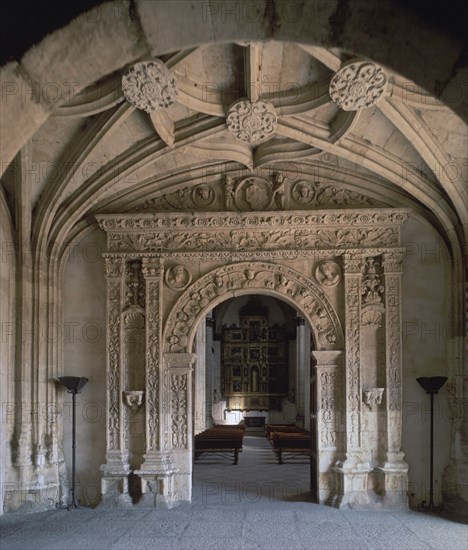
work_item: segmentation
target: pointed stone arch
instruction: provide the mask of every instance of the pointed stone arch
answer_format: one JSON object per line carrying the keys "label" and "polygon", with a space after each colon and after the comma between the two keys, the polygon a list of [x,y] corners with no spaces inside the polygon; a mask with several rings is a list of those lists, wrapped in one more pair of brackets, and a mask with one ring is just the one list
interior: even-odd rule
{"label": "pointed stone arch", "polygon": [[328,298],[313,280],[293,269],[274,263],[254,261],[237,263],[216,268],[200,278],[187,289],[177,301],[169,314],[163,333],[164,353],[179,353],[190,352],[196,329],[201,319],[214,307],[229,298],[253,293],[266,294],[283,300],[293,306],[308,320],[318,349],[324,351],[339,350],[343,348],[343,331],[338,317]]}

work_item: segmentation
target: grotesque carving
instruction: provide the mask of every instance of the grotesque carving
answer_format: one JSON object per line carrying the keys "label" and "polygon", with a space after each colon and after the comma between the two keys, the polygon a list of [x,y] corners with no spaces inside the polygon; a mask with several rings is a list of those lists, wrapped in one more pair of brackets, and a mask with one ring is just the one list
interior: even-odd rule
{"label": "grotesque carving", "polygon": [[381,68],[373,63],[365,62],[355,62],[344,67],[335,74],[330,83],[329,92],[332,101],[345,111],[355,111],[373,106],[380,99],[386,90],[387,82],[387,77]]}
{"label": "grotesque carving", "polygon": [[201,184],[194,189],[192,193],[192,199],[195,204],[200,208],[205,208],[209,206],[214,202],[215,198],[215,193],[214,189],[210,186],[205,184]]}
{"label": "grotesque carving", "polygon": [[276,130],[277,122],[277,117],[275,109],[271,103],[262,101],[257,101],[253,103],[250,100],[246,99],[233,104],[229,109],[226,118],[227,127],[229,131],[235,138],[253,145],[256,145],[272,137]]}
{"label": "grotesque carving", "polygon": [[369,407],[369,409],[373,410],[382,403],[382,399],[384,391],[384,388],[370,388],[363,391],[363,400],[365,404]]}
{"label": "grotesque carving", "polygon": [[169,71],[164,63],[157,59],[153,60],[137,63],[131,67],[128,71],[122,78],[122,91],[127,101],[136,107],[149,113],[162,108],[166,108],[175,102],[178,94],[177,90],[176,79]]}
{"label": "grotesque carving", "polygon": [[129,390],[123,392],[123,396],[125,404],[129,407],[132,412],[136,412],[140,408],[143,403],[144,399],[144,391]]}

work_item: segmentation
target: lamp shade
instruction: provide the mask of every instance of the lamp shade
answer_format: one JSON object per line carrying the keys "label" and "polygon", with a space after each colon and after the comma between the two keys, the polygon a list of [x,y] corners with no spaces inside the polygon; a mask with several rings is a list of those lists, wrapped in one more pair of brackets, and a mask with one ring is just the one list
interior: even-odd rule
{"label": "lamp shade", "polygon": [[66,387],[68,391],[75,391],[77,392],[82,389],[87,382],[89,378],[83,377],[64,376],[66,377],[59,377],[58,379],[62,385]]}
{"label": "lamp shade", "polygon": [[436,394],[444,385],[448,378],[441,376],[436,376],[434,377],[420,377],[416,379],[422,388],[429,394]]}

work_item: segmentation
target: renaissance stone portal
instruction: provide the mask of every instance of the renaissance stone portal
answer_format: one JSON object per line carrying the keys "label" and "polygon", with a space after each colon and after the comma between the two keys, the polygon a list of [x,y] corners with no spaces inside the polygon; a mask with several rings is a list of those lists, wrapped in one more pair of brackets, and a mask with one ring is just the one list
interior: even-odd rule
{"label": "renaissance stone portal", "polygon": [[[288,302],[303,316],[312,331],[315,392],[313,397],[317,451],[316,500],[336,506],[363,505],[377,498],[390,507],[406,507],[407,466],[401,447],[401,357],[400,282],[403,250],[400,245],[400,227],[407,217],[406,209],[357,209],[296,212],[202,212],[195,214],[150,214],[98,215],[98,222],[108,235],[108,251],[105,255],[107,286],[107,461],[102,466],[102,494],[108,503],[129,505],[128,477],[131,472],[141,477],[143,501],[152,506],[160,502],[168,506],[191,499],[192,449],[192,372],[196,357],[192,352],[197,325],[211,309],[228,298],[249,294],[266,294]],[[128,417],[131,406],[141,407],[145,441],[134,437]],[[128,350],[128,331],[144,331],[144,354]],[[241,191],[249,185],[242,181]]]}

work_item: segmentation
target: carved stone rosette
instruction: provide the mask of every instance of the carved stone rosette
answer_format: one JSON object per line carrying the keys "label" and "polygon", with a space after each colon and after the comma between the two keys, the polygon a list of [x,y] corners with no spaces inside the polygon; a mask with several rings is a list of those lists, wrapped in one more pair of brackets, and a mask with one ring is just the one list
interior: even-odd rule
{"label": "carved stone rosette", "polygon": [[178,94],[177,89],[176,78],[169,71],[164,63],[158,59],[150,60],[134,64],[122,78],[122,90],[126,100],[137,108],[150,113],[158,109],[166,108],[175,102]]}
{"label": "carved stone rosette", "polygon": [[345,111],[355,111],[373,106],[383,95],[387,86],[387,77],[381,68],[374,63],[366,62],[357,62],[347,65],[335,73],[330,83],[329,92],[332,101]]}
{"label": "carved stone rosette", "polygon": [[229,108],[227,113],[226,122],[229,132],[237,139],[248,143],[252,145],[257,145],[271,138],[276,131],[277,121],[277,115],[274,107],[271,103],[262,101],[257,101],[253,103],[250,100],[246,99],[235,103]]}

